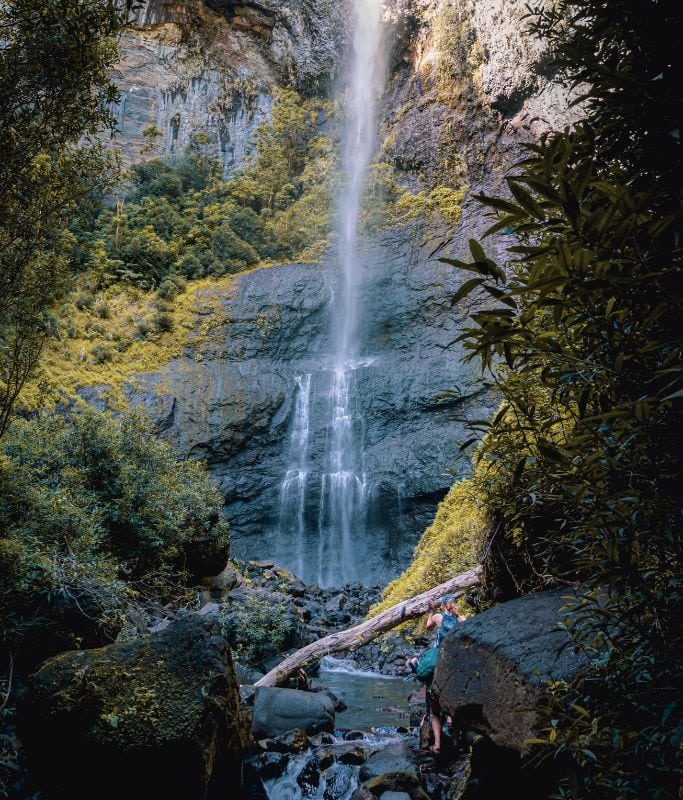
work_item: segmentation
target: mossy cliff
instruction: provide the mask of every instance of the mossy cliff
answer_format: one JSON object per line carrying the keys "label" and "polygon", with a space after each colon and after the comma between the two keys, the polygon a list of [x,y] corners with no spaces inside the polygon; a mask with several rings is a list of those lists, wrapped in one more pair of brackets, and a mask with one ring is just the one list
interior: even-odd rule
{"label": "mossy cliff", "polygon": [[[235,168],[245,160],[225,161],[234,144],[244,156],[253,142],[250,134],[267,115],[276,133],[279,107],[295,117],[305,101],[271,105],[272,98],[293,96],[283,83],[314,95],[324,90],[305,77],[301,63],[320,70],[343,35],[343,24],[333,31],[342,10],[303,1],[288,12],[301,49],[286,69],[275,69],[275,49],[285,11],[263,5],[275,24],[242,19],[229,4],[150,4],[138,17],[138,27],[129,33],[136,52],[152,59],[132,67],[128,49],[122,67],[123,92],[136,74],[144,72],[150,84],[144,93],[128,93],[123,116],[141,102],[149,116],[122,125],[127,158],[138,159],[135,140],[151,122],[161,134],[147,137],[148,157],[174,155],[174,168],[140,168],[144,192],[109,212],[103,273],[138,281],[150,256],[160,265],[150,284],[160,296],[167,276],[189,279],[172,299],[101,282],[98,264],[81,276],[79,289],[57,314],[61,337],[47,350],[42,375],[25,395],[29,405],[58,400],[146,407],[163,434],[187,457],[206,459],[225,497],[238,555],[270,557],[274,540],[285,555],[292,545],[276,536],[280,484],[287,470],[288,435],[297,397],[296,375],[312,373],[311,440],[325,428],[331,303],[338,280],[333,239],[324,236],[334,172],[334,121],[316,100],[307,116],[311,149],[295,174],[302,185],[294,192],[270,170],[285,139],[256,136],[256,155],[238,175]],[[373,362],[358,371],[358,403],[367,425],[367,463],[374,493],[366,563],[381,563],[396,576],[453,480],[469,471],[464,461],[448,474],[467,428],[453,416],[487,417],[497,402],[474,368],[461,366],[456,340],[468,307],[449,303],[461,282],[458,272],[437,260],[441,254],[461,255],[467,238],[485,226],[481,211],[470,199],[473,192],[495,190],[521,143],[552,123],[541,47],[519,32],[521,7],[496,0],[481,2],[433,2],[408,8],[395,28],[394,54],[382,111],[381,152],[373,167],[361,222],[367,237],[359,296],[362,346]],[[228,130],[231,144],[211,129],[214,105],[202,93],[215,77],[218,51],[232,52],[227,42],[241,42],[243,75],[258,69],[269,100],[244,128]],[[202,157],[220,144],[223,173],[209,178],[204,189],[185,188],[180,151],[200,131],[208,132],[197,151]],[[292,243],[283,259],[311,257],[311,263],[258,268],[256,250],[268,229]],[[245,254],[255,270],[203,283],[195,277],[220,273],[226,237],[235,245],[234,234],[241,237]],[[199,65],[197,75],[175,91],[157,69],[159,52],[164,65]],[[237,96],[247,84],[235,83],[222,96],[235,102],[233,119],[243,118]],[[316,531],[317,497],[312,492],[306,514]],[[159,111],[164,96],[164,110],[178,104],[179,126]],[[311,466],[323,459],[322,445],[311,444]],[[289,193],[287,203],[265,187],[273,185]],[[314,231],[300,230],[315,217]],[[158,41],[174,30],[178,38]],[[554,115],[562,115],[560,97]]]}

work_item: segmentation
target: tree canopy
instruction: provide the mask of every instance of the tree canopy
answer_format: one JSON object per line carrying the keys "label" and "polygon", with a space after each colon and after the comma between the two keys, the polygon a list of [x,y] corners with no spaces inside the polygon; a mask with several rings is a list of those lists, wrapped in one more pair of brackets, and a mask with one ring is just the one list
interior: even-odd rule
{"label": "tree canopy", "polygon": [[126,9],[113,0],[62,0],[58,2],[16,1],[0,4],[0,241],[0,436],[6,429],[16,397],[35,365],[50,324],[47,309],[64,288],[72,239],[64,228],[78,201],[91,187],[104,183],[112,173],[116,164],[98,137],[102,131],[115,129],[112,108],[119,96],[111,77],[118,49],[113,37],[126,18]]}

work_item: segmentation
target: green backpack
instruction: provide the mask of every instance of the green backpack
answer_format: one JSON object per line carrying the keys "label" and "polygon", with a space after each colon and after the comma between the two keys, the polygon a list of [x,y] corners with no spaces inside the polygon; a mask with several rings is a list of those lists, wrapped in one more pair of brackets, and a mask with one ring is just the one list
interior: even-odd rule
{"label": "green backpack", "polygon": [[417,677],[421,682],[428,683],[432,680],[434,673],[439,651],[437,647],[430,647],[421,654],[415,668],[415,673]]}

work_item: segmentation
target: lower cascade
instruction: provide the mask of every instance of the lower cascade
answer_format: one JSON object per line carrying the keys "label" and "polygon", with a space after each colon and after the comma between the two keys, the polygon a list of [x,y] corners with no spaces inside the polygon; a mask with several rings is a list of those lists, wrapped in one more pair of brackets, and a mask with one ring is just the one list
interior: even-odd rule
{"label": "lower cascade", "polygon": [[[297,574],[302,574],[304,566],[303,555],[305,544],[304,518],[306,487],[308,472],[309,410],[310,397],[311,373],[296,376],[297,391],[294,418],[290,440],[290,463],[280,489],[280,509],[278,535],[278,541],[281,542],[283,529],[288,529],[293,531],[296,545],[294,567]],[[280,551],[277,558],[284,559],[285,553]]]}
{"label": "lower cascade", "polygon": [[253,758],[253,765],[261,774],[265,792],[269,800],[348,800],[363,782],[388,766],[410,770],[415,768],[415,750],[417,743],[415,732],[408,729],[408,698],[415,681],[362,669],[353,660],[326,657],[321,661],[320,678],[331,693],[349,707],[336,716],[337,729],[330,733],[316,734],[309,739],[309,747],[302,751]]}

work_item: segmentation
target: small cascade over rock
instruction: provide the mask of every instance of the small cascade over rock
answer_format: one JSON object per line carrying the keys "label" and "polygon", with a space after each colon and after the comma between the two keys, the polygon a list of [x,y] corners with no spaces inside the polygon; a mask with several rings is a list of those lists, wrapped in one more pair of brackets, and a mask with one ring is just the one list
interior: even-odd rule
{"label": "small cascade over rock", "polygon": [[[304,568],[305,522],[304,518],[306,487],[308,472],[309,412],[310,405],[311,373],[296,376],[297,391],[295,409],[290,440],[290,451],[289,466],[281,486],[280,499],[279,535],[286,528],[294,533],[296,546],[295,559],[295,573],[302,574]],[[277,556],[279,561],[286,557],[287,553],[279,552]],[[278,541],[282,543],[282,536],[278,535]]]}

